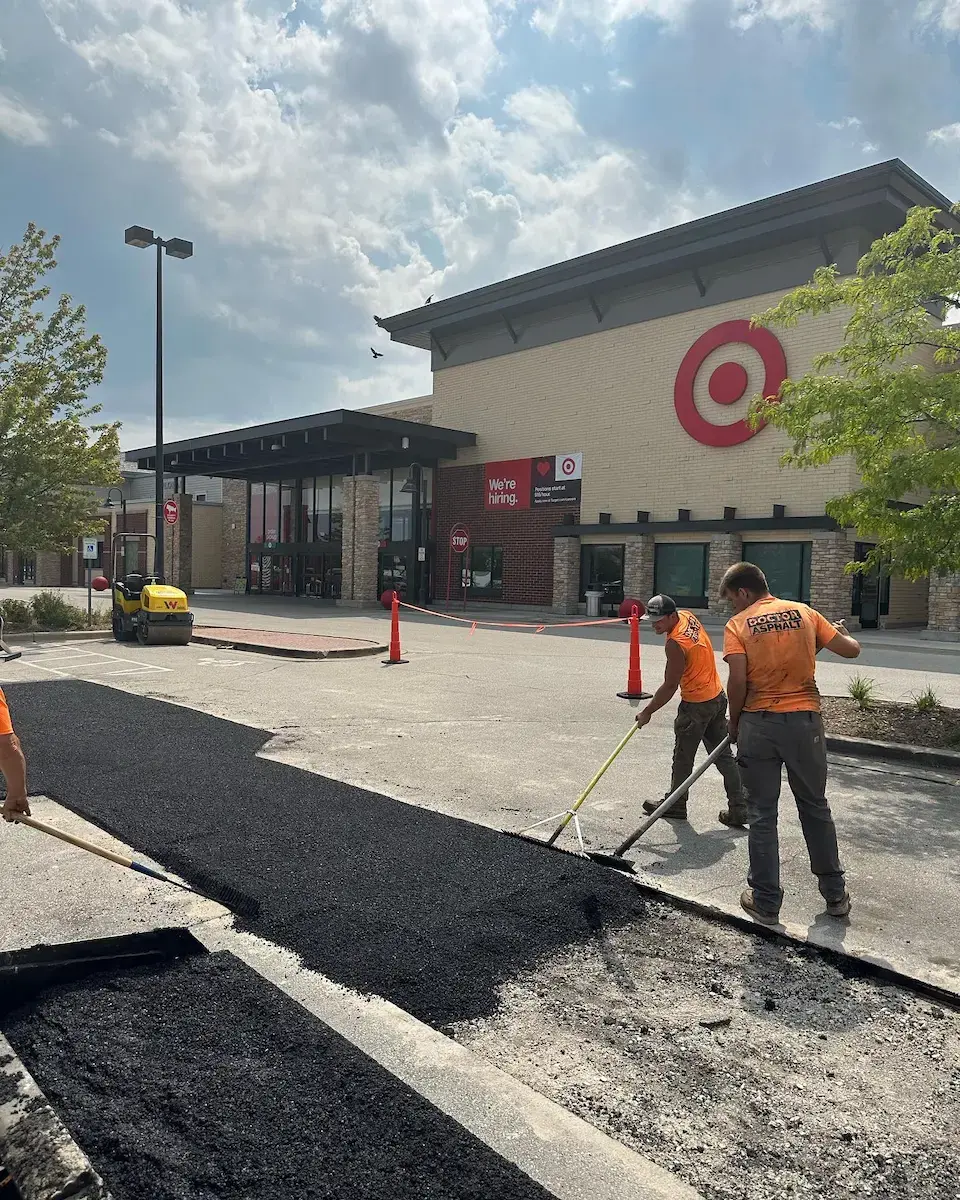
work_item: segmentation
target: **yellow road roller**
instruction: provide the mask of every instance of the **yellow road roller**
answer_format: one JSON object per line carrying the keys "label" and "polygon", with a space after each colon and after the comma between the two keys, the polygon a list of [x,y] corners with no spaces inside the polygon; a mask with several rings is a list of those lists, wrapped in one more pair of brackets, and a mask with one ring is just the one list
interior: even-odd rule
{"label": "yellow road roller", "polygon": [[191,640],[194,618],[190,611],[186,594],[179,589],[165,584],[160,576],[136,570],[125,570],[129,562],[137,568],[142,557],[145,562],[153,561],[152,544],[156,541],[151,535],[135,534],[117,534],[113,544],[113,593],[112,626],[114,639],[119,642],[136,640],[142,645],[185,645]]}

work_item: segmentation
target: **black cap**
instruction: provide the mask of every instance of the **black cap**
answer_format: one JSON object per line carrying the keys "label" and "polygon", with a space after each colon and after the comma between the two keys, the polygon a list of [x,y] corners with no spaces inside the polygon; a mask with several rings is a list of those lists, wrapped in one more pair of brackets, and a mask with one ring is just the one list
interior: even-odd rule
{"label": "black cap", "polygon": [[646,609],[643,619],[655,621],[667,616],[676,614],[678,610],[674,600],[666,595],[658,594],[649,599],[646,605]]}

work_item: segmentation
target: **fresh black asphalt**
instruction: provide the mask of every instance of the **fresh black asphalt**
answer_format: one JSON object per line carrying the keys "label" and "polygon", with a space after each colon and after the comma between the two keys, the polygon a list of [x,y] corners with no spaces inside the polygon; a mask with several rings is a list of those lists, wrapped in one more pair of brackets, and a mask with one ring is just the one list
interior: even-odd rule
{"label": "fresh black asphalt", "polygon": [[259,1196],[283,1200],[365,1200],[548,1200],[551,1194],[228,953],[183,960],[167,968],[139,968],[109,972],[50,990],[4,1017],[4,1029],[13,1046],[102,1176],[116,1200],[249,1200]]}
{"label": "fresh black asphalt", "polygon": [[[635,888],[624,878],[578,857],[545,849],[479,826],[255,756],[271,735],[183,707],[80,681],[11,684],[5,691],[28,759],[30,792],[49,795],[191,881],[213,878],[254,897],[262,905],[259,917],[239,924],[300,954],[307,966],[361,992],[379,994],[435,1027],[488,1015],[497,1009],[497,986],[553,949],[595,937],[604,926],[639,918],[644,908]],[[544,792],[544,812],[555,811],[561,798]],[[11,836],[42,837],[24,828]]]}

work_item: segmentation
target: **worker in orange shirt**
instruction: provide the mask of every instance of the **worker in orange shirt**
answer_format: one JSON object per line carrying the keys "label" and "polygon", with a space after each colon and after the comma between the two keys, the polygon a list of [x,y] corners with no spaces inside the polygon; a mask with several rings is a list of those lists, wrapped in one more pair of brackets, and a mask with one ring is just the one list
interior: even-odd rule
{"label": "worker in orange shirt", "polygon": [[30,810],[26,788],[26,763],[19,740],[14,732],[6,699],[0,689],[0,769],[6,782],[6,796],[0,812],[4,820],[9,822],[14,821],[20,816],[30,816]]}
{"label": "worker in orange shirt", "polygon": [[729,668],[729,731],[738,748],[738,760],[749,806],[749,888],[741,894],[741,906],[761,924],[777,925],[782,901],[778,833],[778,806],[783,766],[794,796],[810,861],[829,915],[843,919],[852,906],[840,860],[835,826],[826,796],[827,762],[819,693],[815,679],[816,654],[824,647],[842,658],[853,659],[860,654],[860,644],[846,632],[843,622],[832,623],[806,604],[778,599],[770,594],[763,571],[751,563],[738,563],[725,573],[719,594],[731,604],[735,615],[726,624],[723,653]]}
{"label": "worker in orange shirt", "polygon": [[[727,700],[716,664],[713,646],[704,628],[692,613],[679,609],[669,596],[657,595],[649,599],[643,619],[651,621],[655,632],[666,637],[666,668],[663,683],[635,720],[641,728],[680,690],[681,699],[674,725],[675,735],[671,783],[668,795],[675,790],[693,773],[696,754],[701,742],[710,753],[727,735]],[[729,807],[718,814],[721,823],[733,827],[744,827],[747,819],[747,808],[739,771],[732,751],[728,746],[714,763],[723,777]],[[687,820],[687,793],[678,798],[664,816],[676,820]],[[648,800],[643,804],[644,812],[652,813],[662,801]]]}

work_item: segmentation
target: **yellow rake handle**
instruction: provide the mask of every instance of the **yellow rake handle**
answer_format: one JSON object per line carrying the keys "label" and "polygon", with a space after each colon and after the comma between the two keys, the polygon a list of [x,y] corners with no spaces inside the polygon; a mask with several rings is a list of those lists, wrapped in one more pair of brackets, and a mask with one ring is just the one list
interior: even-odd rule
{"label": "yellow rake handle", "polygon": [[595,774],[585,789],[563,818],[560,824],[547,841],[546,845],[552,845],[557,839],[572,819],[574,815],[590,794],[603,776],[639,728],[637,724],[633,723],[630,729],[622,739],[612,753]]}

